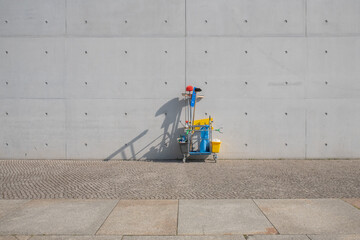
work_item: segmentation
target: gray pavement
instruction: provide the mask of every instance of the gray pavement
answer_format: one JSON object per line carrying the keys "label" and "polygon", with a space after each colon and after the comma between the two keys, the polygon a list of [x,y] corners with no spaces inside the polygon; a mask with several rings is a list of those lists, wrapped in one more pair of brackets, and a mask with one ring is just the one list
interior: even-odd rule
{"label": "gray pavement", "polygon": [[59,198],[82,199],[103,199],[107,198],[116,199],[292,199],[315,198],[360,198],[360,160],[242,160],[211,162],[192,162],[184,164],[175,160],[158,162],[116,161],[102,161],[18,160],[0,160],[0,199],[55,199]]}
{"label": "gray pavement", "polygon": [[326,235],[308,235],[308,237],[312,240],[358,240],[360,239],[360,235],[342,235],[332,234],[328,234]]}
{"label": "gray pavement", "polygon": [[305,235],[256,235],[254,236],[249,236],[248,239],[251,240],[309,240],[309,237]]}
{"label": "gray pavement", "polygon": [[330,234],[345,234],[347,233],[360,234],[360,211],[354,211],[354,207],[339,199],[289,199],[275,199],[277,200],[264,199],[266,200],[256,199],[255,202],[272,223],[276,225],[278,231],[284,234],[322,234],[326,233]]}
{"label": "gray pavement", "polygon": [[249,199],[205,200],[91,200],[82,199],[76,200],[69,199],[63,200],[47,199],[22,202],[14,200],[5,200],[1,201],[2,208],[10,205],[12,209],[0,217],[0,240],[83,240],[87,239],[102,240],[203,240],[207,239],[212,240],[310,240],[360,240],[360,210],[346,201],[339,199],[271,199],[253,200]]}
{"label": "gray pavement", "polygon": [[277,234],[276,230],[252,200],[244,199],[238,200],[182,200],[179,204],[179,214],[178,233],[181,235],[205,235],[224,234],[224,235],[245,233],[246,234]]}
{"label": "gray pavement", "polygon": [[0,165],[0,240],[156,240],[316,240],[360,240],[360,160],[262,160],[221,161],[216,164],[209,162],[192,162],[184,164],[176,161],[158,162],[113,161],[108,162],[96,161],[45,161],[29,160],[25,161],[3,160]]}
{"label": "gray pavement", "polygon": [[176,235],[177,231],[177,222],[178,200],[140,200],[136,201],[126,200],[121,200],[117,205],[97,233],[100,235]]}
{"label": "gray pavement", "polygon": [[[54,234],[95,234],[97,230],[102,224],[118,202],[115,200],[74,200],[70,199],[66,200],[58,199],[53,199],[51,200],[33,200],[22,204],[13,211],[9,211],[3,218],[0,218],[0,233],[5,234],[35,235],[40,233],[49,235]],[[2,206],[9,204],[3,201]]]}

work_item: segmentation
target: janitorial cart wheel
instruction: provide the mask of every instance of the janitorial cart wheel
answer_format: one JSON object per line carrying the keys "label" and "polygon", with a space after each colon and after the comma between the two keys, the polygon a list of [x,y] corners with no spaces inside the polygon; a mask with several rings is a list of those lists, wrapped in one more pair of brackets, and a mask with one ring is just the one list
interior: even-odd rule
{"label": "janitorial cart wheel", "polygon": [[218,157],[216,153],[213,154],[213,158],[216,164]]}

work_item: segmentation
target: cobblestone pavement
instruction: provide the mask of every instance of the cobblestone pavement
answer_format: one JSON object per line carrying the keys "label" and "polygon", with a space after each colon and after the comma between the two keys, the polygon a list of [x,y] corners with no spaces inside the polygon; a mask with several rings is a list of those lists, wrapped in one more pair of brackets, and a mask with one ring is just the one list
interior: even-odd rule
{"label": "cobblestone pavement", "polygon": [[240,198],[260,198],[264,199],[275,198],[360,198],[360,160],[245,160],[210,162],[192,162],[184,164],[178,161],[156,162],[121,161],[90,161],[76,160],[72,161],[48,160],[0,160],[0,199],[32,199],[55,198],[107,198],[130,199],[217,199]]}

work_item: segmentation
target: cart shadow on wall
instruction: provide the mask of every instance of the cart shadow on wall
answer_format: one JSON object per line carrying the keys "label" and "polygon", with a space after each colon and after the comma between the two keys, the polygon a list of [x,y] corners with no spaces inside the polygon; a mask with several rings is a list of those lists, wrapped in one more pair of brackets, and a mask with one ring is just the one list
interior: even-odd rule
{"label": "cart shadow on wall", "polygon": [[[155,117],[163,116],[164,119],[161,125],[162,133],[157,137],[147,143],[138,150],[134,145],[137,141],[145,136],[149,131],[149,129],[144,130],[137,136],[104,159],[104,161],[108,161],[112,159],[131,160],[163,161],[178,159],[182,159],[182,156],[177,139],[180,135],[184,134],[184,128],[182,118],[183,108],[186,106],[185,99],[173,98],[160,107],[155,113]],[[205,160],[199,156],[195,160]]]}

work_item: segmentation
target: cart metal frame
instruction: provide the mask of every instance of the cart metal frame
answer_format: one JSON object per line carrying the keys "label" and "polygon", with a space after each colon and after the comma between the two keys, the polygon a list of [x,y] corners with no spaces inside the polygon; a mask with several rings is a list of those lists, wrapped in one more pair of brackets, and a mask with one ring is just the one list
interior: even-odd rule
{"label": "cart metal frame", "polygon": [[[186,129],[185,127],[186,137],[186,142],[180,143],[181,151],[183,155],[183,162],[185,163],[188,157],[191,156],[197,156],[201,155],[204,156],[209,155],[207,156],[213,155],[213,158],[216,163],[218,158],[217,153],[213,153],[212,150],[212,133],[213,129],[212,124],[211,117],[209,117],[209,125],[189,125]],[[208,140],[209,147],[209,151],[201,151],[200,148],[200,142],[199,145],[199,151],[193,151],[195,142],[194,144],[193,138],[197,135],[200,135],[199,140],[199,142],[203,140]],[[209,137],[208,139],[204,139],[200,136],[202,131],[208,131],[209,133]],[[205,130],[203,129],[201,128],[205,128]],[[186,145],[188,146],[183,146]]]}
{"label": "cart metal frame", "polygon": [[[196,101],[204,97],[197,94],[195,86],[192,93],[183,93],[184,98],[187,105],[186,124],[184,131],[186,133],[185,137],[186,141],[179,141],[180,148],[183,156],[183,162],[185,163],[188,157],[194,155],[192,156],[198,155],[197,156],[201,155],[205,156],[213,155],[214,162],[217,162],[217,157],[218,159],[217,153],[212,153],[212,134],[213,128],[211,118],[209,115],[209,125],[193,125],[195,118],[195,113]],[[208,145],[209,143],[208,150],[210,151],[201,151],[200,144],[202,140],[208,140]],[[195,135],[199,135],[199,144],[198,151],[194,151],[194,143],[193,139]],[[202,131],[208,131],[208,139],[202,139],[201,134]]]}

